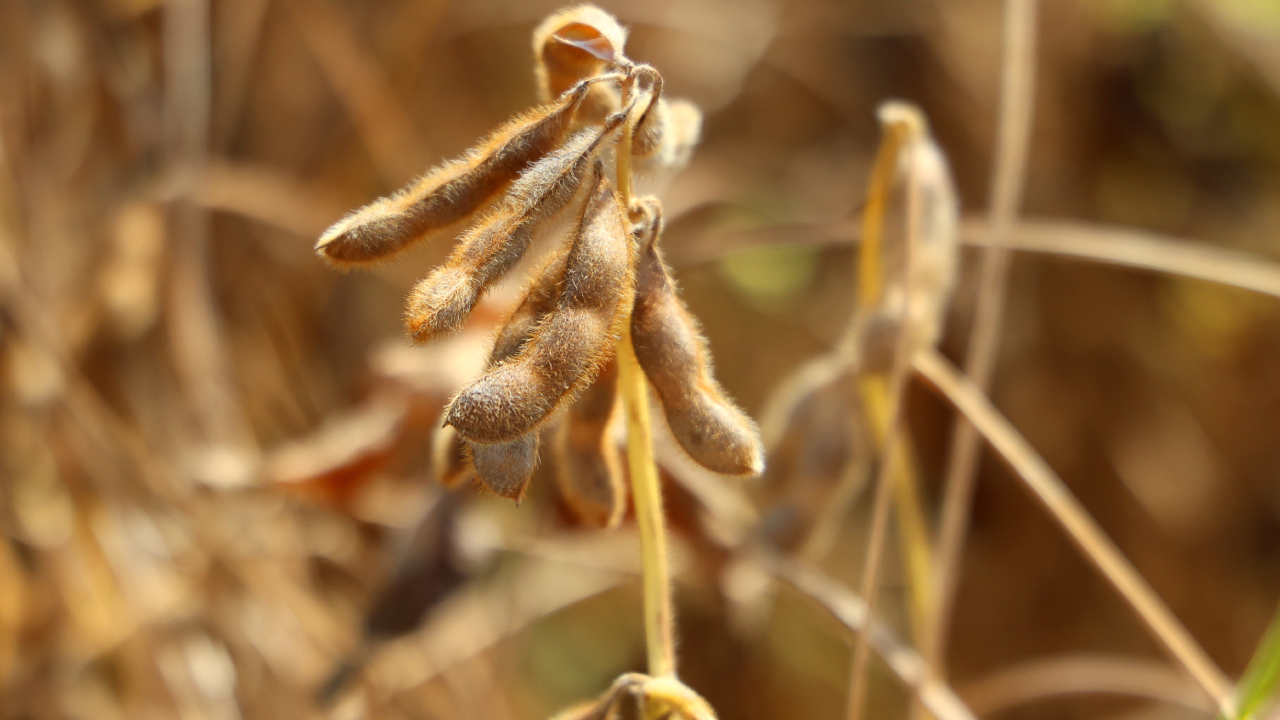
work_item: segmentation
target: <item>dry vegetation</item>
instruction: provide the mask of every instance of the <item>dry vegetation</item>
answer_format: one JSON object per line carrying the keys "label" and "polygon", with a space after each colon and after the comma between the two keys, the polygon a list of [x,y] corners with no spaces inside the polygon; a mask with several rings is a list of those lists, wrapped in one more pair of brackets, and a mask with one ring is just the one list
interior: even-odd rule
{"label": "dry vegetation", "polygon": [[[704,113],[699,147],[645,165],[646,125],[636,130],[636,196],[661,196],[664,253],[707,347],[673,294],[665,300],[693,360],[667,375],[636,346],[656,391],[652,438],[666,506],[680,682],[663,665],[653,544],[641,562],[636,525],[663,518],[625,505],[622,428],[609,426],[611,355],[633,292],[675,287],[659,269],[615,293],[607,327],[563,383],[583,398],[488,440],[541,442],[543,461],[508,487],[520,505],[462,483],[476,429],[438,430],[450,398],[485,374],[494,340],[556,241],[544,239],[445,333],[419,318],[431,295],[418,286],[409,322],[424,346],[410,348],[403,325],[405,295],[448,260],[466,217],[498,217],[497,191],[521,194],[523,155],[483,199],[437,207],[439,232],[372,270],[336,272],[312,252],[317,238],[348,212],[395,192],[519,114],[560,95],[555,68],[536,71],[529,37],[557,4],[418,0],[4,0],[0,23],[0,718],[546,718],[589,698],[644,694],[656,710],[723,717],[1194,718],[1265,713],[1280,666],[1280,631],[1266,635],[1280,589],[1280,11],[1270,0],[914,0],[689,0],[603,5],[629,27],[626,55],[658,69],[673,117]],[[760,479],[717,476],[691,460],[673,396],[690,388],[758,419],[768,452]],[[601,124],[649,80],[591,87],[575,122],[599,129],[603,170],[584,163],[597,198],[629,200],[630,123]],[[380,237],[397,253],[422,219],[378,224],[339,265],[363,260]],[[581,197],[556,221],[542,199],[526,208],[547,236],[578,237]],[[942,223],[951,181],[926,161],[934,142],[948,160],[962,214],[953,234]],[[643,426],[630,419],[632,469],[644,464]],[[756,458],[747,450],[716,470],[749,471]],[[632,212],[643,239],[655,212]]]}

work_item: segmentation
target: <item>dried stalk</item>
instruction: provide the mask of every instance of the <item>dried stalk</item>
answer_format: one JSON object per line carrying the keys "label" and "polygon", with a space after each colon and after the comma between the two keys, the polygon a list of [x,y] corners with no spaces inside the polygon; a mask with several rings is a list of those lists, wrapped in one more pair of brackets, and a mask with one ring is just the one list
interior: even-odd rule
{"label": "dried stalk", "polygon": [[[1033,116],[1036,37],[1036,0],[1006,0],[1004,18],[1004,51],[995,168],[992,181],[987,244],[981,268],[979,290],[965,370],[983,392],[989,388],[995,365],[1005,302],[1010,251],[1006,244],[1014,225],[1025,185],[1026,165]],[[954,431],[944,483],[945,488],[938,542],[933,613],[924,632],[922,648],[926,660],[936,669],[942,664],[968,524],[978,457],[978,436],[972,425],[961,417]]]}
{"label": "dried stalk", "polygon": [[[1188,239],[1164,235],[1139,229],[1070,220],[1034,219],[1019,222],[1012,243],[1018,250],[1064,256],[1218,283],[1226,286],[1252,291],[1280,298],[1280,263],[1264,257]],[[974,223],[966,223],[964,236],[977,240],[981,229]]]}
{"label": "dried stalk", "polygon": [[877,618],[870,612],[865,599],[856,595],[829,578],[795,562],[769,553],[761,559],[762,565],[773,576],[786,582],[822,606],[843,624],[860,637],[866,637],[868,645],[876,651],[892,671],[912,690],[923,706],[939,720],[972,720],[976,717],[951,688],[935,676],[916,651],[903,643]]}
{"label": "dried stalk", "polygon": [[1232,684],[1128,560],[1122,554],[1056,474],[1009,422],[993,407],[979,388],[933,349],[917,353],[913,361],[915,369],[966,417],[1045,505],[1074,541],[1143,620],[1152,634],[1187,671],[1227,717],[1235,717]]}
{"label": "dried stalk", "polygon": [[1211,714],[1216,710],[1211,701],[1179,671],[1158,660],[1100,655],[1070,655],[1036,660],[999,670],[965,686],[960,693],[980,716],[996,715],[1016,706],[1058,696],[1078,694],[1109,694],[1148,699]]}

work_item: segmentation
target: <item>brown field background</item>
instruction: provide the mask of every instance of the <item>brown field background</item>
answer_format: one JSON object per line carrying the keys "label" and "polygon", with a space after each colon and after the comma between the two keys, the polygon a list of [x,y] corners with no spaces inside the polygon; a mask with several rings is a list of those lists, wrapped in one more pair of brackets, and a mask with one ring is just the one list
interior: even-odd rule
{"label": "brown field background", "polygon": [[[407,0],[0,0],[0,718],[543,718],[645,664],[634,524],[601,533],[575,528],[543,470],[521,507],[467,488],[444,501],[430,465],[430,438],[443,402],[478,370],[513,289],[499,291],[460,337],[423,349],[409,348],[400,325],[404,293],[448,251],[444,241],[374,272],[335,273],[311,252],[317,235],[345,212],[392,191],[536,101],[529,33],[556,3]],[[703,141],[688,168],[659,190],[671,219],[667,244],[690,308],[703,322],[723,385],[753,415],[789,369],[833,346],[851,309],[855,254],[838,231],[857,217],[878,137],[874,108],[888,97],[919,102],[951,161],[966,217],[982,218],[988,203],[1001,66],[1001,4],[992,0],[662,0],[603,4],[632,29],[627,54],[661,69],[669,92],[704,108]],[[1043,254],[1015,253],[992,400],[1036,447],[1229,677],[1242,674],[1280,598],[1280,298],[1196,280]],[[1268,272],[1280,258],[1280,9],[1270,0],[1056,0],[1040,7],[1035,116],[1022,214],[1146,230],[1250,254]],[[1122,601],[1001,462],[983,456],[947,665],[948,680],[983,718],[1196,718],[1213,714]],[[761,606],[744,606],[726,591],[726,552],[708,537],[707,509],[684,481],[666,483],[676,548],[681,675],[727,718],[843,717],[851,637],[819,607],[787,588]],[[918,383],[908,401],[927,513],[935,517],[954,413]],[[941,350],[962,364],[975,295],[978,252],[968,247]],[[864,492],[825,569],[856,588],[869,505]],[[761,481],[703,478],[713,496],[767,508],[798,479],[774,474]],[[372,606],[412,628],[414,596],[450,588],[417,629],[391,640],[362,636]],[[1187,701],[1183,705],[1080,691],[1134,674]],[[884,667],[874,665],[870,717],[901,717],[909,697]],[[458,505],[447,534],[454,562],[440,564],[439,537],[413,529],[440,502]],[[890,551],[880,608],[903,627],[901,559]],[[1000,674],[1066,658],[1037,676],[999,685]],[[356,669],[324,704],[315,697],[344,663]],[[1011,691],[1039,695],[1009,706]],[[402,590],[385,595],[400,568]]]}

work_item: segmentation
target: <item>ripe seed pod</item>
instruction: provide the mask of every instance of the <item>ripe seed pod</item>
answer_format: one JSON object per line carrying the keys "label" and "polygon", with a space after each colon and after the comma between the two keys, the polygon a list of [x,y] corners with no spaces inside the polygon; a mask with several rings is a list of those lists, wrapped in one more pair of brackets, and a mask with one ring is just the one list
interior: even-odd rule
{"label": "ripe seed pod", "polygon": [[855,458],[865,457],[870,449],[868,430],[862,416],[861,396],[855,392],[846,372],[847,364],[841,362],[842,372],[817,373],[804,394],[792,402],[785,418],[773,418],[784,422],[780,425],[768,422],[766,413],[761,420],[762,429],[774,424],[774,428],[762,432],[767,441],[769,463],[761,479],[762,505],[771,509],[762,527],[778,548],[797,549],[815,526],[814,521],[833,500],[833,493],[846,473],[856,472]]}
{"label": "ripe seed pod", "polygon": [[[446,428],[468,447],[476,474],[481,484],[496,494],[519,501],[523,498],[537,463],[540,443],[537,433],[533,432],[509,442],[493,444],[475,443],[461,439],[452,426]],[[524,296],[498,333],[487,365],[490,370],[520,352],[546,314],[553,310],[558,299],[568,254],[560,251],[547,261],[526,290]]]}
{"label": "ripe seed pod", "polygon": [[546,314],[553,310],[559,297],[568,256],[568,252],[557,252],[534,274],[535,279],[529,284],[520,302],[496,335],[488,364],[490,368],[518,353]]}
{"label": "ripe seed pod", "polygon": [[521,351],[460,391],[446,411],[446,421],[471,441],[488,443],[509,442],[533,430],[566,401],[571,401],[582,387],[590,383],[610,355],[625,314],[625,300],[633,291],[632,260],[634,251],[627,232],[626,214],[614,189],[597,160],[593,182],[574,241],[567,255],[562,289],[555,308],[541,323]]}
{"label": "ripe seed pod", "polygon": [[635,304],[631,320],[631,333],[637,359],[651,382],[662,405],[673,436],[694,461],[711,471],[731,475],[758,475],[763,469],[763,447],[755,423],[727,399],[711,373],[709,352],[694,320],[678,297],[677,289],[656,245],[662,225],[659,215],[645,245],[641,248],[637,271]]}
{"label": "ripe seed pod", "polygon": [[535,430],[508,442],[489,444],[468,442],[472,463],[478,478],[483,486],[496,494],[519,502],[523,500],[539,458],[540,433]]}
{"label": "ripe seed pod", "polygon": [[527,169],[513,186],[506,200],[460,238],[450,258],[415,287],[409,295],[406,322],[413,340],[421,344],[460,328],[484,291],[516,264],[532,241],[536,231],[571,203],[589,172],[595,151],[603,139],[622,123],[621,113],[603,127],[586,129],[576,134],[561,148]]}
{"label": "ripe seed pod", "polygon": [[[613,16],[595,6],[583,5],[557,12],[545,19],[533,32],[533,51],[537,62],[536,75],[539,91],[544,101],[557,96],[580,81],[598,75],[610,64],[622,59],[627,33]],[[598,122],[619,106],[619,95],[615,87],[598,85],[592,88],[583,108],[582,119],[588,122]]]}
{"label": "ripe seed pod", "polygon": [[601,528],[612,528],[619,524],[626,507],[621,461],[618,451],[611,438],[612,421],[617,393],[616,362],[610,361],[596,379],[570,408],[555,434],[554,443],[558,484],[566,504],[584,523]]}
{"label": "ripe seed pod", "polygon": [[465,219],[483,207],[514,180],[529,164],[538,161],[560,145],[573,127],[582,104],[593,87],[618,75],[593,78],[567,88],[556,102],[534,110],[509,121],[459,158],[430,171],[394,195],[381,199],[348,215],[324,232],[316,246],[317,252],[330,262],[339,265],[363,264],[387,258],[406,248],[432,231],[447,227]]}

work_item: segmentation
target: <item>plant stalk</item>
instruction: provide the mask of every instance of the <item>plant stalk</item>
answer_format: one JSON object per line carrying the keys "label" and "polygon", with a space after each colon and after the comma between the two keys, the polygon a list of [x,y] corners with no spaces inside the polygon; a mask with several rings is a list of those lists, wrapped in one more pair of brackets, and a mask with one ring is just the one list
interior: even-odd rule
{"label": "plant stalk", "polygon": [[[632,344],[629,318],[617,347],[619,388],[624,402],[627,427],[627,452],[633,499],[641,547],[645,630],[650,675],[656,677],[674,677],[676,673],[673,629],[674,625],[664,513],[659,478],[654,458],[646,378],[636,358]],[[617,186],[624,205],[630,207],[632,196],[632,124],[629,118],[623,125],[617,147]],[[632,89],[624,85],[623,105]]]}
{"label": "plant stalk", "polygon": [[653,455],[650,417],[645,376],[636,359],[628,330],[618,345],[619,381],[625,407],[627,426],[627,451],[634,505],[641,546],[646,639],[650,675],[656,677],[676,675],[673,632],[674,618],[672,607],[664,514],[658,474]]}

